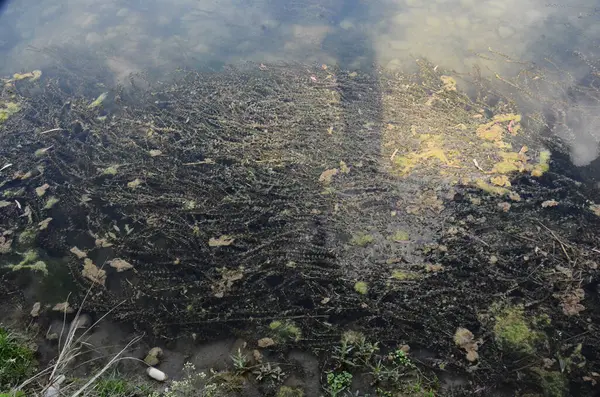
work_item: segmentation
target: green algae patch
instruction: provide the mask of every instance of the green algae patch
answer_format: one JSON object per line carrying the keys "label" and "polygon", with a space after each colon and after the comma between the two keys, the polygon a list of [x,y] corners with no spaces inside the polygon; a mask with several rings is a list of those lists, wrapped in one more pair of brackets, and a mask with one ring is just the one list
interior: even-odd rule
{"label": "green algae patch", "polygon": [[29,250],[23,254],[23,260],[18,264],[9,266],[13,271],[17,271],[27,269],[40,272],[45,275],[48,275],[48,270],[44,261],[38,260],[38,256],[37,252],[33,250]]}
{"label": "green algae patch", "polygon": [[370,235],[366,234],[358,234],[360,235],[355,235],[351,240],[351,244],[363,247],[373,243],[374,239],[374,237]]}
{"label": "green algae patch", "polygon": [[534,346],[536,342],[543,338],[543,333],[533,330],[530,323],[526,318],[524,312],[524,307],[520,305],[505,307],[501,309],[497,307],[492,308],[495,318],[495,322],[493,330],[496,341],[503,350],[522,353],[533,353],[535,349]]}
{"label": "green algae patch", "polygon": [[0,101],[0,124],[4,122],[10,117],[17,113],[21,110],[21,108],[19,104],[15,102],[9,102],[1,103]]}
{"label": "green algae patch", "polygon": [[404,242],[409,241],[409,233],[403,230],[397,230],[391,237],[391,239],[396,242]]}
{"label": "green algae patch", "polygon": [[363,281],[360,281],[355,283],[354,288],[355,291],[362,295],[366,295],[368,292],[368,285],[367,283]]}
{"label": "green algae patch", "polygon": [[391,278],[395,280],[401,281],[412,280],[419,278],[419,275],[413,272],[404,271],[398,270],[394,270],[393,272],[392,270]]}
{"label": "green algae patch", "polygon": [[482,179],[477,179],[475,182],[475,186],[482,190],[491,195],[501,196],[505,195],[509,193],[508,189],[504,187],[492,185],[493,184],[488,183]]}
{"label": "green algae patch", "polygon": [[534,166],[530,174],[535,177],[540,177],[550,169],[549,162],[550,164],[551,155],[550,151],[540,151],[538,162]]}
{"label": "green algae patch", "polygon": [[92,109],[101,106],[103,102],[104,102],[108,95],[107,91],[106,93],[105,91],[104,93],[100,94],[95,100],[88,105],[88,108]]}

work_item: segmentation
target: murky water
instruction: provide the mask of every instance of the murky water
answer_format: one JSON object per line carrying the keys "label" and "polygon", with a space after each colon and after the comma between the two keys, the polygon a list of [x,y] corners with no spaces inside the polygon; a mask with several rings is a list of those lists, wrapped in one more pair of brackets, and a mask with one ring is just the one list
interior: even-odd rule
{"label": "murky water", "polygon": [[[278,60],[312,62],[320,64],[339,64],[345,68],[367,68],[374,64],[394,69],[410,69],[416,58],[425,57],[445,68],[467,73],[477,66],[484,73],[509,75],[518,73],[520,65],[497,56],[490,62],[490,50],[524,61],[531,61],[562,69],[570,85],[597,71],[593,61],[599,57],[600,1],[569,0],[551,4],[544,0],[386,0],[371,2],[360,0],[201,0],[144,1],[52,0],[41,2],[31,1],[7,1],[0,16],[0,72],[4,75],[17,71],[43,68],[48,59],[35,50],[51,47],[78,49],[101,54],[117,83],[133,72],[152,68],[211,67],[248,60],[265,63]],[[598,156],[596,147],[600,139],[589,133],[596,123],[588,119],[576,121],[578,141],[572,146],[575,164],[586,165]]]}

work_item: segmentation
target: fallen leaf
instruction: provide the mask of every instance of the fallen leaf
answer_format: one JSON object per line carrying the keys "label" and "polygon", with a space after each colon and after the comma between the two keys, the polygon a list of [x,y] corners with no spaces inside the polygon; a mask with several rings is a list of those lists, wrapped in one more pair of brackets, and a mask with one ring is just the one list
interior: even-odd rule
{"label": "fallen leaf", "polygon": [[560,203],[554,200],[548,200],[546,201],[545,201],[540,205],[544,208],[550,207],[554,207],[558,205]]}
{"label": "fallen leaf", "polygon": [[35,302],[37,303],[34,303],[33,307],[30,313],[31,316],[34,317],[38,317],[41,309],[41,303],[39,302]]}
{"label": "fallen leaf", "polygon": [[91,259],[87,258],[84,261],[84,267],[82,273],[83,276],[91,281],[100,285],[105,286],[106,277],[106,273],[104,270],[100,269],[93,263]]}
{"label": "fallen leaf", "polygon": [[107,239],[103,238],[99,238],[95,240],[95,243],[96,247],[101,248],[105,248],[113,246],[113,244],[109,242],[108,241]]}
{"label": "fallen leaf", "polygon": [[564,314],[568,316],[578,315],[582,311],[586,309],[580,302],[585,298],[585,293],[583,289],[579,288],[571,292],[563,295],[561,299],[562,300],[561,305]]}
{"label": "fallen leaf", "polygon": [[68,314],[74,312],[74,310],[70,305],[68,302],[60,302],[62,303],[58,303],[51,309],[54,311],[56,311]]}
{"label": "fallen leaf", "polygon": [[319,182],[322,182],[323,184],[327,184],[331,183],[333,176],[334,176],[340,171],[336,168],[332,169],[328,169],[322,172],[319,178]]}
{"label": "fallen leaf", "polygon": [[133,268],[133,265],[124,260],[119,258],[116,258],[108,262],[109,265],[117,270],[117,272],[122,272]]}
{"label": "fallen leaf", "polygon": [[0,236],[0,254],[5,254],[10,252],[12,243],[13,240],[6,236]]}
{"label": "fallen leaf", "polygon": [[70,252],[76,255],[79,259],[83,259],[87,257],[87,256],[86,252],[83,251],[78,248],[78,247],[75,246],[70,249]]}
{"label": "fallen leaf", "polygon": [[257,341],[259,347],[264,348],[266,348],[275,345],[275,341],[271,338],[266,337],[261,339]]}
{"label": "fallen leaf", "polygon": [[454,337],[455,344],[464,349],[466,353],[466,357],[468,361],[473,362],[477,360],[479,356],[477,352],[478,348],[478,343],[474,339],[474,334],[466,328],[459,327],[456,331]]}
{"label": "fallen leaf", "polygon": [[228,246],[230,245],[236,240],[227,235],[222,235],[221,237],[217,238],[210,238],[208,243],[210,247],[213,247]]}

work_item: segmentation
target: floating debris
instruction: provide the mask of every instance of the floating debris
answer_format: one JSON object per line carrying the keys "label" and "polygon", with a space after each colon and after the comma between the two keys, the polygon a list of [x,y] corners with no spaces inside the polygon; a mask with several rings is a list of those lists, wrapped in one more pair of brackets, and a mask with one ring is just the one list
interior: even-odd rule
{"label": "floating debris", "polygon": [[222,235],[221,237],[217,238],[210,238],[208,243],[210,247],[215,247],[228,246],[232,244],[235,240],[235,239],[230,236],[226,235]]}
{"label": "floating debris", "polygon": [[81,250],[77,247],[75,246],[70,249],[70,252],[74,254],[80,259],[88,258],[87,257],[87,253]]}
{"label": "floating debris", "polygon": [[100,285],[105,286],[106,276],[106,271],[100,269],[93,263],[91,259],[87,258],[84,261],[84,267],[82,273],[83,276],[91,281]]}
{"label": "floating debris", "polygon": [[150,156],[153,157],[159,156],[162,155],[162,151],[158,150],[150,150],[149,153]]}
{"label": "floating debris", "polygon": [[117,272],[122,272],[133,268],[134,266],[128,262],[124,260],[119,258],[116,258],[108,262],[109,265],[117,270]]}

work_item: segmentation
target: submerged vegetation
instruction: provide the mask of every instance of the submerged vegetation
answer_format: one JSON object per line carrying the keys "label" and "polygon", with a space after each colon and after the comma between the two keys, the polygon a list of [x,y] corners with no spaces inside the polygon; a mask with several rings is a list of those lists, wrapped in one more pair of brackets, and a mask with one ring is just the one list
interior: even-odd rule
{"label": "submerged vegetation", "polygon": [[[0,249],[0,290],[8,306],[27,308],[25,316],[52,343],[62,338],[55,321],[72,321],[86,296],[86,310],[99,316],[106,313],[159,341],[190,338],[189,353],[199,344],[230,336],[237,341],[225,367],[212,370],[186,365],[182,379],[162,371],[163,351],[134,356],[134,364],[155,374],[154,396],[262,394],[281,397],[362,395],[391,396],[471,395],[481,390],[558,395],[574,391],[588,395],[600,371],[597,299],[600,213],[598,192],[559,174],[560,154],[531,127],[512,101],[498,96],[490,109],[484,83],[476,100],[460,92],[458,79],[422,60],[416,75],[348,72],[335,67],[277,64],[248,64],[208,73],[179,71],[158,81],[146,81],[144,75],[131,76],[132,84],[108,90],[61,68],[47,78],[6,79],[0,99]],[[141,390],[126,379],[98,377],[89,384],[97,395],[138,395]],[[437,379],[440,374],[462,380],[449,385]],[[103,64],[81,60],[86,71]],[[20,371],[15,380],[32,375]],[[66,384],[81,386],[70,377]]]}

